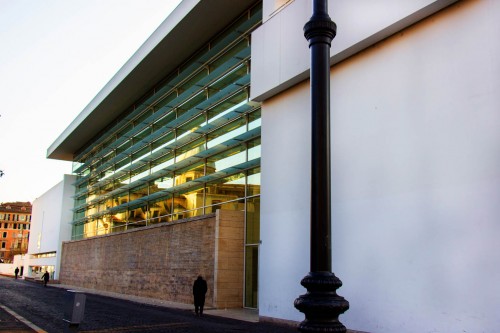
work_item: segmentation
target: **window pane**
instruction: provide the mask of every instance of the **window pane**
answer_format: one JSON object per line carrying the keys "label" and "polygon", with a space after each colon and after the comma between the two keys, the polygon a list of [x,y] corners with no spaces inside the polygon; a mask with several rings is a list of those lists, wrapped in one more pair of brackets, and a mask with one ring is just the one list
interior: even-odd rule
{"label": "window pane", "polygon": [[132,189],[131,191],[130,189],[130,201],[133,201],[139,199],[148,195],[148,188],[147,184],[140,186]]}
{"label": "window pane", "polygon": [[124,168],[130,165],[130,157],[125,157],[125,158],[116,163],[115,167],[116,171],[120,171],[119,170]]}
{"label": "window pane", "polygon": [[[177,97],[177,93],[176,91],[172,91],[165,97],[155,105],[155,109],[161,111],[161,112],[165,112],[165,107],[163,110],[162,108],[164,107]],[[161,119],[160,121],[162,121]]]}
{"label": "window pane", "polygon": [[171,132],[169,132],[165,135],[161,137],[152,143],[151,147],[152,149],[152,153],[154,153],[160,149],[166,146],[175,141],[175,135],[173,131]]}
{"label": "window pane", "polygon": [[153,113],[152,109],[148,109],[142,113],[135,119],[134,119],[133,123],[137,126],[137,125],[142,123],[149,117],[150,117]]}
{"label": "window pane", "polygon": [[247,196],[251,196],[255,195],[260,194],[261,180],[260,182],[261,177],[260,168],[257,168],[253,169],[248,172],[247,183]]}
{"label": "window pane", "polygon": [[204,138],[200,138],[198,139],[193,141],[181,147],[177,150],[176,151],[176,158],[175,162],[177,163],[189,157],[193,156],[202,151],[205,150],[205,140]]}
{"label": "window pane", "polygon": [[223,54],[216,60],[210,65],[211,69],[212,70],[219,67],[230,59],[235,55],[244,49],[249,46],[247,40],[243,39],[225,53]]}
{"label": "window pane", "polygon": [[206,199],[207,213],[215,212],[216,209],[233,210],[243,210],[244,208],[239,201],[227,203],[227,202],[242,198],[245,196],[244,185],[245,178],[244,173],[239,173],[234,175],[220,179],[207,183],[206,188]]}
{"label": "window pane", "polygon": [[203,161],[202,161],[183,169],[176,171],[175,176],[175,186],[177,186],[194,180],[203,176],[204,176],[204,166],[205,166]]}
{"label": "window pane", "polygon": [[167,222],[172,220],[171,213],[172,215],[172,201],[173,201],[171,196],[155,201],[149,202],[149,215],[150,223],[154,223]]}
{"label": "window pane", "polygon": [[242,134],[246,131],[246,124],[244,119],[241,118],[228,124],[219,129],[211,132],[208,136],[207,148],[211,148],[230,139]]}
{"label": "window pane", "polygon": [[172,152],[168,152],[170,153],[165,154],[153,161],[152,160],[151,167],[151,172],[152,174],[165,168],[173,164],[174,162],[174,156]]}
{"label": "window pane", "polygon": [[126,151],[129,147],[130,148],[132,143],[130,139],[129,141],[128,138],[125,142],[118,147],[116,149],[116,153],[117,155],[122,153]]}
{"label": "window pane", "polygon": [[260,240],[260,197],[255,197],[247,199],[246,214],[246,244],[258,244]]}
{"label": "window pane", "polygon": [[235,95],[234,95],[227,99],[222,101],[210,109],[208,111],[208,121],[209,123],[217,119],[233,110],[233,109],[241,106],[246,103],[248,95],[246,91],[242,91]]}
{"label": "window pane", "polygon": [[167,114],[155,122],[153,126],[153,130],[154,132],[162,128],[167,125],[175,119],[176,119],[176,114],[175,110],[170,110]]}
{"label": "window pane", "polygon": [[181,138],[187,134],[195,132],[199,127],[206,123],[206,118],[205,114],[202,114],[182,125],[178,128],[177,133],[177,139]]}
{"label": "window pane", "polygon": [[123,204],[128,203],[128,192],[125,192],[113,197],[113,202],[115,207]]}
{"label": "window pane", "polygon": [[203,207],[203,194],[204,190],[202,186],[197,186],[181,193],[175,195],[174,197],[173,214],[174,212],[173,219],[175,220],[197,216],[202,215],[203,213],[203,209],[199,209]]}
{"label": "window pane", "polygon": [[145,165],[131,171],[130,176],[131,177],[130,179],[131,183],[144,177],[148,175],[149,175],[149,167],[146,163]]}
{"label": "window pane", "polygon": [[209,89],[214,91],[216,92],[222,90],[244,76],[248,74],[248,70],[246,65],[242,65],[228,73],[224,75],[220,78],[210,85]]}
{"label": "window pane", "polygon": [[113,232],[123,231],[126,230],[126,223],[127,211],[124,209],[118,212],[117,212],[110,216],[110,220],[112,231]]}
{"label": "window pane", "polygon": [[126,134],[133,129],[133,128],[132,124],[128,123],[123,127],[116,133],[116,137],[122,137]]}
{"label": "window pane", "polygon": [[248,160],[250,161],[257,158],[261,157],[261,139],[259,138],[248,142]]}
{"label": "window pane", "polygon": [[92,237],[97,235],[97,227],[95,219],[90,221],[84,224],[84,228],[83,233],[84,233],[84,237]]}
{"label": "window pane", "polygon": [[190,98],[186,101],[181,104],[178,108],[178,117],[179,117],[183,114],[189,110],[193,108],[205,100],[206,100],[206,96],[205,91],[200,91],[198,94],[193,97]]}
{"label": "window pane", "polygon": [[248,130],[253,130],[251,129],[257,128],[261,126],[261,110],[260,108],[250,114],[249,115],[249,121]]}
{"label": "window pane", "polygon": [[99,212],[102,212],[107,210],[111,208],[112,208],[112,204],[113,202],[111,198],[108,198],[108,199],[100,201],[99,204]]}
{"label": "window pane", "polygon": [[245,306],[252,308],[257,308],[258,300],[257,298],[258,294],[258,246],[247,246],[245,253]]}
{"label": "window pane", "polygon": [[202,79],[208,75],[206,68],[201,68],[198,72],[191,76],[187,81],[183,82],[181,86],[180,87],[180,91],[182,92],[192,87],[193,86]]}
{"label": "window pane", "polygon": [[151,129],[150,127],[146,127],[145,129],[138,133],[133,137],[132,144],[135,144],[142,141],[146,138],[151,134]]}
{"label": "window pane", "polygon": [[149,188],[150,194],[152,194],[172,187],[174,183],[173,174],[169,174],[158,178],[150,183],[150,187]]}
{"label": "window pane", "polygon": [[207,159],[207,174],[209,174],[227,169],[228,168],[244,162],[246,161],[246,148],[243,144],[233,148],[225,151],[219,154],[213,156]]}
{"label": "window pane", "polygon": [[125,185],[128,185],[130,182],[130,174],[129,172],[125,172],[125,173],[114,181],[114,185],[117,190]]}
{"label": "window pane", "polygon": [[146,226],[146,219],[147,205],[142,205],[140,206],[129,210],[128,215],[128,221],[127,228],[134,227],[132,228]]}
{"label": "window pane", "polygon": [[149,150],[149,146],[146,146],[137,151],[132,154],[132,164],[135,163],[145,157],[149,155],[150,151]]}

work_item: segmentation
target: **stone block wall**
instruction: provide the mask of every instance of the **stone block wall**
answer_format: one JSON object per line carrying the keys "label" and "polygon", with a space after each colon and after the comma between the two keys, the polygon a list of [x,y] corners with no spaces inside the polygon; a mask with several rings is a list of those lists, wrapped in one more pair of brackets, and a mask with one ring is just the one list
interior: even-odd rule
{"label": "stone block wall", "polygon": [[[175,302],[192,304],[192,285],[197,276],[201,274],[207,281],[209,289],[206,300],[206,307],[241,307],[243,290],[243,235],[244,225],[243,212],[218,211],[217,215],[213,214],[172,222],[153,225],[148,227],[81,240],[62,243],[60,282],[73,286],[160,299]],[[217,265],[222,260],[225,266]],[[234,271],[240,269],[239,275]],[[217,303],[220,298],[222,306]]]}
{"label": "stone block wall", "polygon": [[216,233],[215,286],[216,303],[218,308],[230,308],[241,307],[243,303],[244,265],[244,212],[240,211],[218,210],[218,229]]}

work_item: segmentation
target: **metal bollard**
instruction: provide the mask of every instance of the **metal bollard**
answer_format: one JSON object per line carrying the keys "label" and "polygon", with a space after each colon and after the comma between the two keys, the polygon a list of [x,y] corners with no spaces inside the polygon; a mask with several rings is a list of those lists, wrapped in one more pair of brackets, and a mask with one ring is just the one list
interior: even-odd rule
{"label": "metal bollard", "polygon": [[78,327],[82,320],[84,315],[86,295],[82,292],[74,290],[67,290],[68,292],[65,304],[64,315],[63,321],[67,322],[68,326],[65,328],[64,332],[77,332]]}

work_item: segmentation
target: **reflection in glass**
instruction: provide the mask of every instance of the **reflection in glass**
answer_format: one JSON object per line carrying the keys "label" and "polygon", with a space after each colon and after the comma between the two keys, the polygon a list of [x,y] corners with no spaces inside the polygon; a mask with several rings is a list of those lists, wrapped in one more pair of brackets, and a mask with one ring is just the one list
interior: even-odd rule
{"label": "reflection in glass", "polygon": [[183,169],[177,171],[176,170],[174,183],[176,187],[177,186],[184,184],[204,176],[204,168],[205,164],[202,162],[198,162],[200,163],[195,164]]}
{"label": "reflection in glass", "polygon": [[173,164],[174,164],[174,156],[172,152],[170,152],[152,161],[151,166],[151,174],[153,174],[164,169],[165,168]]}
{"label": "reflection in glass", "polygon": [[246,130],[246,122],[244,118],[240,118],[228,124],[215,131],[211,132],[208,136],[207,148],[211,148],[226,141],[244,133]]}
{"label": "reflection in glass", "polygon": [[258,298],[257,300],[258,292],[258,246],[246,246],[245,257],[245,307],[253,308],[257,308],[258,304]]}
{"label": "reflection in glass", "polygon": [[75,156],[74,169],[77,174],[74,221],[74,239],[123,230],[137,225],[164,222],[213,212],[218,209],[243,210],[256,204],[250,201],[245,204],[245,196],[254,196],[260,194],[260,170],[245,170],[245,162],[252,162],[254,166],[260,156],[260,139],[253,139],[243,134],[252,129],[252,136],[258,136],[261,113],[258,104],[249,102],[250,80],[250,34],[261,18],[260,9],[251,11],[251,16],[243,15],[222,33],[159,82],[129,109],[122,112],[124,116],[119,118]]}
{"label": "reflection in glass", "polygon": [[177,163],[195,155],[200,152],[204,150],[205,150],[205,142],[204,138],[200,138],[200,139],[195,140],[183,146],[176,150],[176,157],[175,162]]}
{"label": "reflection in glass", "polygon": [[150,223],[155,224],[155,223],[168,222],[172,220],[171,213],[172,215],[172,205],[173,201],[171,196],[170,196],[154,201],[149,202],[148,206],[149,208],[149,215]]}
{"label": "reflection in glass", "polygon": [[149,185],[145,184],[130,190],[130,197],[129,195],[130,201],[133,201],[139,199],[148,195],[148,186]]}
{"label": "reflection in glass", "polygon": [[154,180],[154,181],[150,182],[149,190],[151,195],[152,194],[172,187],[174,183],[174,179],[172,174],[168,174]]}
{"label": "reflection in glass", "polygon": [[246,244],[258,244],[260,241],[260,197],[255,197],[247,199],[246,214]]}
{"label": "reflection in glass", "polygon": [[127,227],[129,228],[133,228],[145,226],[147,225],[146,221],[147,209],[147,204],[146,206],[145,204],[138,207],[129,208],[128,215]]}
{"label": "reflection in glass", "polygon": [[260,171],[260,166],[259,168],[255,168],[251,170],[248,172],[247,185],[247,196],[253,196],[259,194],[260,194],[260,185],[261,179],[260,181],[261,176]]}
{"label": "reflection in glass", "polygon": [[207,174],[222,171],[233,166],[237,165],[246,161],[246,147],[243,145],[239,145],[235,147],[221,153],[208,158],[207,163]]}
{"label": "reflection in glass", "polygon": [[213,181],[206,184],[206,201],[205,205],[211,207],[207,207],[207,213],[215,212],[216,209],[235,210],[239,209],[243,210],[244,207],[240,207],[240,202],[235,200],[245,197],[245,191],[244,187],[245,177],[244,173],[239,173],[234,175]]}
{"label": "reflection in glass", "polygon": [[186,191],[182,191],[174,195],[173,210],[173,214],[172,219],[177,220],[196,216],[203,215],[203,206],[204,188],[200,185],[195,185],[197,186]]}

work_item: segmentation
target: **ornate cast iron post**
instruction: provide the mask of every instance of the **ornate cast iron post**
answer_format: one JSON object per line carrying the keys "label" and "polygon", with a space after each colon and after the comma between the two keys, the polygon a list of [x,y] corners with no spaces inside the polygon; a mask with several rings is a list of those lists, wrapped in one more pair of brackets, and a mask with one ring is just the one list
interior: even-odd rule
{"label": "ornate cast iron post", "polygon": [[313,0],[313,14],[310,20],[304,25],[304,36],[309,42],[311,58],[310,81],[311,89],[312,127],[311,178],[311,200],[310,271],[308,275],[302,279],[301,284],[307,289],[307,293],[296,299],[294,304],[297,309],[305,314],[305,319],[299,326],[299,332],[346,332],[346,328],[337,318],[349,308],[349,303],[342,297],[336,294],[336,290],[341,287],[342,283],[331,270],[331,217],[330,142],[330,54],[331,42],[336,34],[336,26],[328,14],[327,5],[327,0]]}

